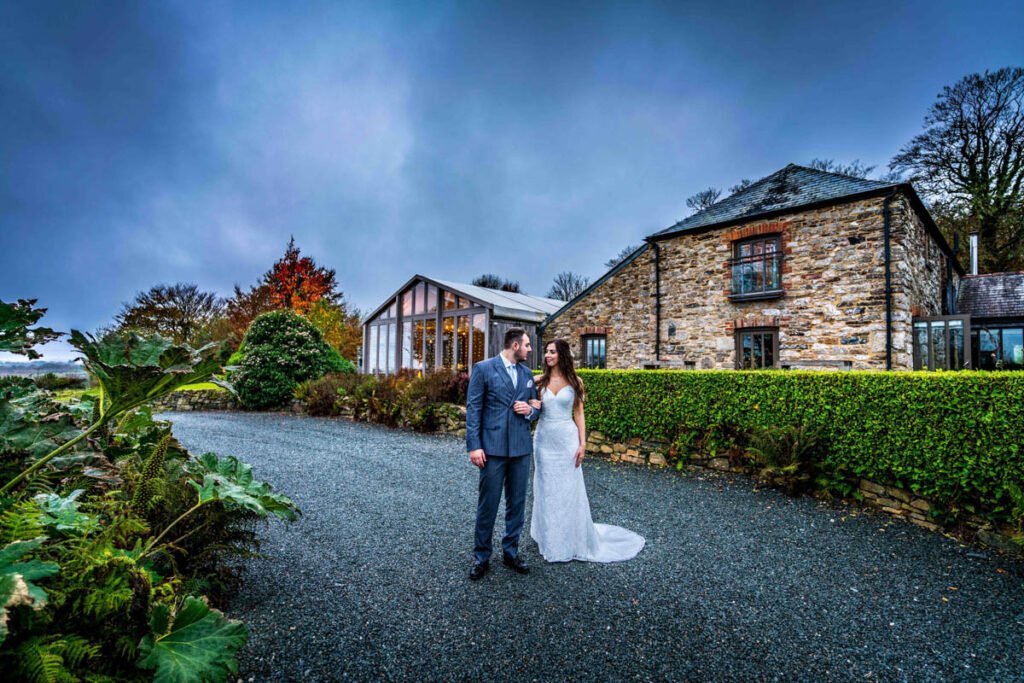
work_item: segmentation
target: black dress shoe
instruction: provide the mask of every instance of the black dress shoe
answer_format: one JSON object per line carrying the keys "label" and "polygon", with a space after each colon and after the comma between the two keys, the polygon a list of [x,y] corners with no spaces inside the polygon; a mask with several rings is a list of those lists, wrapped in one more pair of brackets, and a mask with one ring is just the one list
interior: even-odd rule
{"label": "black dress shoe", "polygon": [[489,563],[485,562],[483,563],[474,563],[469,573],[469,578],[472,580],[478,580],[484,576],[489,569]]}
{"label": "black dress shoe", "polygon": [[515,557],[510,557],[506,555],[503,555],[503,563],[507,566],[513,569],[520,574],[529,574],[529,567],[522,559],[517,556]]}

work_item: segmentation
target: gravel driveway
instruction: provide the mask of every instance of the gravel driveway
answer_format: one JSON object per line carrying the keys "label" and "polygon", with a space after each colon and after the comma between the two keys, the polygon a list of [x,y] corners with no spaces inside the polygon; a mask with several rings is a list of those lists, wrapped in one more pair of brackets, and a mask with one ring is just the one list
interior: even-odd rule
{"label": "gravel driveway", "polygon": [[228,612],[246,622],[252,635],[240,661],[242,680],[740,680],[1024,681],[1024,567],[887,517],[754,489],[746,478],[683,476],[677,473],[589,460],[584,466],[594,519],[634,529],[648,539],[638,558],[622,564],[545,564],[524,531],[523,555],[533,568],[530,576],[517,575],[493,560],[491,572],[479,583],[468,580],[478,476],[459,439],[412,434],[364,424],[277,414],[171,413],[177,437],[193,451],[236,455],[253,464],[257,475],[297,500],[305,516],[290,528],[275,523],[265,530],[264,558],[248,561],[244,588]]}

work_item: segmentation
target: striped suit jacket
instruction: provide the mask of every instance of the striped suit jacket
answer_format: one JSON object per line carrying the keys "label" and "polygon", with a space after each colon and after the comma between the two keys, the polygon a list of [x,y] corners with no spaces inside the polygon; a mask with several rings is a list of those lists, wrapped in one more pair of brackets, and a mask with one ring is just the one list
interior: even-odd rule
{"label": "striped suit jacket", "polygon": [[500,356],[496,356],[474,364],[467,395],[466,434],[467,452],[483,448],[486,455],[513,457],[532,455],[532,437],[530,423],[538,417],[539,411],[532,409],[528,416],[516,414],[511,407],[516,400],[528,401],[537,397],[532,374],[522,363],[517,365],[518,376],[515,388]]}

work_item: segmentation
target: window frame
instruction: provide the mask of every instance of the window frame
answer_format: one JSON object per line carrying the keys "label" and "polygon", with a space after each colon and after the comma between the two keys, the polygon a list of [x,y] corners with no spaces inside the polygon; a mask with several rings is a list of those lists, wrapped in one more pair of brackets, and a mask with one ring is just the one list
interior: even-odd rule
{"label": "window frame", "polygon": [[[771,233],[736,240],[732,241],[731,250],[732,255],[729,261],[729,300],[736,301],[760,300],[778,298],[784,296],[783,277],[783,270],[782,233]],[[746,263],[757,263],[761,263],[764,280],[764,290],[742,292],[736,290],[737,278],[737,268]],[[745,246],[750,244],[774,242],[774,248],[771,259],[762,247],[762,254],[751,256],[740,256],[739,252]],[[769,271],[767,265],[770,260],[777,261],[777,278],[774,289],[767,289]]]}
{"label": "window frame", "polygon": [[[937,370],[952,371],[973,369],[973,357],[972,340],[973,332],[970,315],[951,315],[949,316],[928,316],[914,317],[911,322],[911,342],[912,368],[916,371],[933,371]],[[934,359],[936,347],[933,332],[935,322],[943,322],[942,340],[943,356],[943,367],[924,367],[923,360],[920,356],[917,341],[917,332],[919,323],[925,325],[927,331],[926,342],[929,360]],[[950,321],[957,321],[961,323],[961,334],[963,338],[962,358],[963,366],[955,368],[950,368]]]}
{"label": "window frame", "polygon": [[[779,327],[747,327],[736,330],[734,334],[735,352],[735,369],[740,370],[765,370],[780,369]],[[770,335],[773,347],[773,362],[771,366],[762,366],[755,368],[744,368],[742,364],[743,362],[743,352],[742,338],[747,335]]]}
{"label": "window frame", "polygon": [[[607,334],[587,334],[581,336],[581,343],[582,349],[581,356],[582,362],[581,367],[585,369],[607,369]],[[599,340],[602,342],[601,349],[601,363],[596,367],[590,363],[591,356],[589,352],[590,347],[588,342]]]}

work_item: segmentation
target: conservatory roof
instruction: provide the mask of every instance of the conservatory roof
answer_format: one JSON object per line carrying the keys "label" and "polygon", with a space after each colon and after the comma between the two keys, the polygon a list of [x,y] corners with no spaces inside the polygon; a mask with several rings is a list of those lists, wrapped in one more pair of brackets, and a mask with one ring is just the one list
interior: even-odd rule
{"label": "conservatory roof", "polygon": [[389,306],[396,297],[418,281],[422,281],[433,284],[444,290],[453,292],[458,295],[476,302],[491,310],[493,316],[518,321],[540,323],[549,315],[565,305],[564,301],[520,293],[509,292],[482,287],[470,284],[441,280],[421,275],[415,275],[401,287],[367,317],[365,321],[373,319]]}

